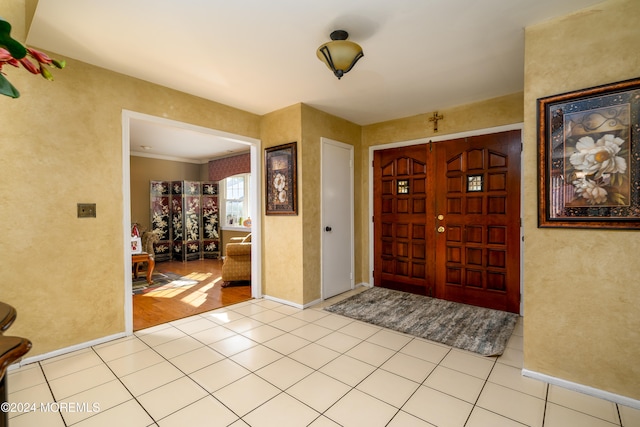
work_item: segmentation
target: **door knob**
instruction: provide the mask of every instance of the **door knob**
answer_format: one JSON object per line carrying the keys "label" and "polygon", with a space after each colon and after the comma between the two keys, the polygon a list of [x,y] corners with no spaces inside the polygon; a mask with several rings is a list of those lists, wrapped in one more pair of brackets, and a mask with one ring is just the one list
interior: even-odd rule
{"label": "door knob", "polygon": [[325,229],[326,232],[331,232],[332,230],[333,229],[329,226],[326,226]]}
{"label": "door knob", "polygon": [[445,228],[444,226],[440,226],[437,228],[437,232],[439,233],[443,233],[445,232]]}

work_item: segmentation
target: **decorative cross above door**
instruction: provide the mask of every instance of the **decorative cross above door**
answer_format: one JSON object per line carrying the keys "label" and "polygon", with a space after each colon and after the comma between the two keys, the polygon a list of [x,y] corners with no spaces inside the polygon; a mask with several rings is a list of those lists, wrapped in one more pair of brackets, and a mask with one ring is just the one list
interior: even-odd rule
{"label": "decorative cross above door", "polygon": [[439,115],[437,111],[435,112],[434,112],[432,117],[430,117],[428,121],[433,122],[433,129],[434,133],[437,133],[438,131],[438,121],[443,119],[444,118],[443,115]]}

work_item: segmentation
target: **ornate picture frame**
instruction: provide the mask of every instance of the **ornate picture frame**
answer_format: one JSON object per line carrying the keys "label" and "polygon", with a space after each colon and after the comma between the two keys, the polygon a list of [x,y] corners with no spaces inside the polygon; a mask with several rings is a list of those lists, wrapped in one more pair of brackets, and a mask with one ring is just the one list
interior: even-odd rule
{"label": "ornate picture frame", "polygon": [[266,215],[297,215],[297,151],[296,142],[290,143],[268,148],[265,148],[265,171],[266,177],[265,181],[266,209]]}
{"label": "ornate picture frame", "polygon": [[618,229],[640,229],[640,78],[624,81],[538,99],[538,227]]}

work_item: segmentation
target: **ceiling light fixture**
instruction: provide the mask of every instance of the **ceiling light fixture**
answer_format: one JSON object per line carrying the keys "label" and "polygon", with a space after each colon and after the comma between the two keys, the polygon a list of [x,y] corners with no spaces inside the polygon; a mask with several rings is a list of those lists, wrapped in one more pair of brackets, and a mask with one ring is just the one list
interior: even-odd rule
{"label": "ceiling light fixture", "polygon": [[332,41],[326,43],[319,47],[317,51],[318,58],[327,65],[327,66],[335,75],[339,80],[345,74],[350,71],[358,60],[364,56],[362,49],[358,44],[347,40],[348,36],[347,32],[343,30],[337,30],[332,32],[330,36]]}

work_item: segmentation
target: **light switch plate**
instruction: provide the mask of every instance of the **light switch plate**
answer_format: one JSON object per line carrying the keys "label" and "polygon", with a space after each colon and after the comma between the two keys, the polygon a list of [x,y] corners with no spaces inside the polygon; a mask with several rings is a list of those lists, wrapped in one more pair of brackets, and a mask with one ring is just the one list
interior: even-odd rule
{"label": "light switch plate", "polygon": [[77,206],[77,217],[80,218],[95,218],[96,216],[96,204],[94,203],[78,203]]}

